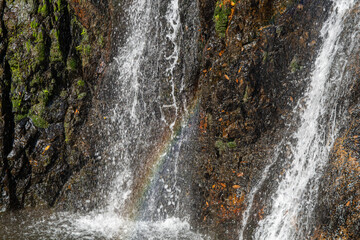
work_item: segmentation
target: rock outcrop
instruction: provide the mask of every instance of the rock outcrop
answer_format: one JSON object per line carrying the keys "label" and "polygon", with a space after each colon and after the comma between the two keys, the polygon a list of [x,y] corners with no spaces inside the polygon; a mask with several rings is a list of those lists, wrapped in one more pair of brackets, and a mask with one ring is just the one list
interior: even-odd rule
{"label": "rock outcrop", "polygon": [[60,0],[56,1],[40,0],[21,1],[13,0],[3,0],[1,4],[1,90],[1,137],[0,190],[1,194],[0,207],[11,209],[30,206],[48,205],[53,206],[68,179],[79,171],[88,161],[91,155],[91,149],[89,141],[84,140],[89,126],[86,121],[93,95],[110,59],[111,11],[108,1],[72,1]]}

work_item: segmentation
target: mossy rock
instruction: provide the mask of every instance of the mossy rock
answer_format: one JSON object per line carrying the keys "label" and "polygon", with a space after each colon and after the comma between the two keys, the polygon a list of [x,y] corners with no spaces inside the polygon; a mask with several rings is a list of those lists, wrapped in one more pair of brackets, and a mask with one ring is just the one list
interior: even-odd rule
{"label": "mossy rock", "polygon": [[78,62],[76,58],[74,57],[70,57],[67,62],[67,69],[72,71],[76,71],[78,67]]}
{"label": "mossy rock", "polygon": [[80,87],[84,87],[85,86],[85,82],[81,79],[77,81],[77,85]]}
{"label": "mossy rock", "polygon": [[290,64],[290,69],[292,73],[294,73],[301,69],[301,65],[300,67],[297,57],[295,56],[292,60]]}
{"label": "mossy rock", "polygon": [[19,112],[21,111],[21,107],[22,99],[20,98],[12,98],[12,104],[13,112]]}
{"label": "mossy rock", "polygon": [[44,17],[46,17],[49,13],[49,9],[45,0],[43,0],[43,1],[42,5],[41,3],[38,9],[38,13],[42,15]]}
{"label": "mossy rock", "polygon": [[227,145],[228,148],[236,148],[237,146],[236,142],[234,141],[230,142],[228,142]]}
{"label": "mossy rock", "polygon": [[227,1],[226,1],[221,0],[217,1],[214,13],[214,15],[213,19],[215,24],[215,28],[216,32],[220,38],[224,38],[228,24],[229,18],[230,13],[231,15],[231,7],[229,4],[231,2],[233,3],[233,1],[230,1],[227,4]]}
{"label": "mossy rock", "polygon": [[216,148],[219,152],[221,154],[226,150],[226,146],[224,142],[222,140],[218,140],[215,142],[215,146]]}
{"label": "mossy rock", "polygon": [[35,126],[39,128],[46,128],[50,125],[49,124],[46,120],[39,116],[35,115],[30,115],[29,117],[31,118]]}
{"label": "mossy rock", "polygon": [[81,93],[77,96],[78,101],[79,100],[81,100],[85,98],[87,94],[86,92],[83,92]]}

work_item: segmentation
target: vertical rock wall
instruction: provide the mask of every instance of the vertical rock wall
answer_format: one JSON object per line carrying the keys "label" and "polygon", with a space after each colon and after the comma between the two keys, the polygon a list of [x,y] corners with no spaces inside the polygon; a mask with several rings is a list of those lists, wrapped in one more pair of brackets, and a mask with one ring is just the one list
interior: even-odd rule
{"label": "vertical rock wall", "polygon": [[91,150],[88,141],[84,140],[87,127],[86,119],[92,96],[109,60],[111,16],[111,9],[106,1],[68,1],[30,0],[26,1],[4,0],[1,4],[1,66],[0,71],[1,79],[1,158],[0,171],[1,208],[15,208],[39,205],[53,205],[68,178],[87,164]]}

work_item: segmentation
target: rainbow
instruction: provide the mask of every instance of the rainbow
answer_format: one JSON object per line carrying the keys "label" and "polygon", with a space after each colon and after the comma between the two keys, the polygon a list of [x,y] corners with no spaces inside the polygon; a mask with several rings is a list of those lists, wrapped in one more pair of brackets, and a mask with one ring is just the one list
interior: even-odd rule
{"label": "rainbow", "polygon": [[189,126],[189,123],[193,121],[197,118],[199,110],[199,102],[197,98],[195,98],[190,106],[186,115],[182,118],[178,119],[172,131],[167,131],[158,145],[154,147],[154,153],[150,155],[153,156],[147,162],[145,167],[144,165],[144,171],[135,181],[134,188],[132,196],[129,200],[131,202],[126,206],[129,210],[130,214],[130,218],[136,221],[139,217],[140,210],[146,208],[146,203],[145,201],[147,193],[152,189],[157,182],[152,180],[155,179],[159,176],[159,173],[163,166],[173,147],[179,142],[179,138],[178,138],[185,128]]}

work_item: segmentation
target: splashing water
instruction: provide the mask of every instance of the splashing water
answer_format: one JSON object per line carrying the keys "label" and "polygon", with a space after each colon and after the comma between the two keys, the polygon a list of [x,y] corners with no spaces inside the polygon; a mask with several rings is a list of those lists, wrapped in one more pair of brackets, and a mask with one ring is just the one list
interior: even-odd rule
{"label": "splashing water", "polygon": [[[344,23],[346,18],[350,16],[349,12],[357,1],[353,0],[336,0],[332,12],[322,28],[321,35],[324,41],[314,64],[314,69],[311,76],[309,88],[304,98],[306,103],[305,109],[301,110],[301,106],[296,107],[295,111],[301,111],[301,122],[297,131],[293,134],[292,139],[296,140],[295,143],[286,143],[291,147],[292,156],[284,162],[291,165],[285,168],[285,174],[279,177],[277,190],[273,195],[267,215],[260,221],[253,237],[255,239],[274,240],[305,239],[310,235],[312,228],[311,224],[313,212],[317,197],[318,183],[322,171],[328,160],[329,153],[333,145],[337,132],[337,120],[345,114],[337,102],[346,90],[349,80],[346,74],[347,59],[354,49],[359,33],[359,18],[354,25],[355,29],[347,30]],[[244,238],[244,231],[252,204],[252,198],[249,203],[240,232],[240,239]],[[265,170],[266,175],[276,159]],[[265,181],[266,177],[260,181],[260,185]]]}
{"label": "splashing water", "polygon": [[62,213],[58,213],[54,214],[46,211],[22,211],[10,217],[8,216],[4,222],[0,218],[0,224],[4,225],[2,239],[19,239],[36,240],[59,239],[87,239],[91,240],[98,239],[102,239],[127,240],[132,239],[136,240],[151,239],[151,240],[178,239],[200,240],[204,238],[198,234],[192,232],[189,224],[185,221],[175,217],[166,219],[159,221],[133,221],[124,218],[120,218],[116,213],[92,214],[85,215]]}

